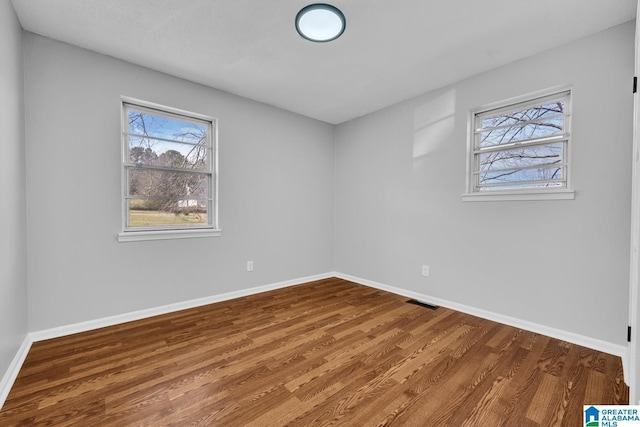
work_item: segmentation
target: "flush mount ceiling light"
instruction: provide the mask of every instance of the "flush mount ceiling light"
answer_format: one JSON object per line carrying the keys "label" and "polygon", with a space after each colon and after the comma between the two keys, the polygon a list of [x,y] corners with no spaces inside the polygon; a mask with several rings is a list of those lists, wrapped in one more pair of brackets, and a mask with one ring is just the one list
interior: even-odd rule
{"label": "flush mount ceiling light", "polygon": [[307,6],[300,10],[296,16],[295,23],[296,29],[301,36],[306,39],[315,42],[328,42],[336,39],[341,36],[345,29],[346,25],[346,20],[344,14],[334,6],[318,3]]}

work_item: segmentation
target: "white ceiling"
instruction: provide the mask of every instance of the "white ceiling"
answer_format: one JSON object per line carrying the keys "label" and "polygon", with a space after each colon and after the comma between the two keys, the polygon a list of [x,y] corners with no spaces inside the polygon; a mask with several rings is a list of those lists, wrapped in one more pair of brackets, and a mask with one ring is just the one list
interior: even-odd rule
{"label": "white ceiling", "polygon": [[636,0],[336,0],[329,2],[342,10],[347,20],[347,28],[342,37],[330,43],[314,43],[304,40],[295,32],[294,19],[298,10],[314,1],[307,0],[12,0],[21,23],[25,30],[85,48],[334,124],[360,116],[409,98],[561,44],[633,19],[636,11]]}

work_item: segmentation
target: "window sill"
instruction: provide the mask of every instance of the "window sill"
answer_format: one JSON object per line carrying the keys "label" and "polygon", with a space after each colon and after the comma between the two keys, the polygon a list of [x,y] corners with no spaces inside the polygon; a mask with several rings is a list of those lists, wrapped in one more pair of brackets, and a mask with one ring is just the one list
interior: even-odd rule
{"label": "window sill", "polygon": [[575,194],[574,190],[568,189],[559,189],[557,190],[538,190],[516,191],[499,191],[476,193],[471,193],[463,194],[462,197],[463,202],[505,201],[523,201],[546,200],[571,200],[575,199]]}
{"label": "window sill", "polygon": [[118,234],[118,242],[146,241],[155,240],[166,240],[192,238],[204,238],[221,236],[222,233],[220,229],[194,229],[190,230],[164,230],[142,231],[126,231]]}

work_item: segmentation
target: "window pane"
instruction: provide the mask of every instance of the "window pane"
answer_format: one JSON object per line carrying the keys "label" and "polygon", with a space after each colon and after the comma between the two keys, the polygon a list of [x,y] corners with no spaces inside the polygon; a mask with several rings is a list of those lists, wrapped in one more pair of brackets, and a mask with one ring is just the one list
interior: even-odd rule
{"label": "window pane", "polygon": [[564,105],[564,100],[548,103],[515,110],[510,112],[497,114],[482,118],[481,127],[485,128],[510,125],[536,120],[547,121],[553,120],[554,117],[563,115],[565,110]]}
{"label": "window pane", "polygon": [[139,165],[166,166],[165,167],[205,170],[209,168],[208,159],[208,151],[204,145],[205,141],[199,145],[191,145],[174,142],[161,141],[149,138],[129,136],[129,159],[131,163]]}
{"label": "window pane", "polygon": [[209,192],[208,184],[209,182],[208,175],[157,170],[142,168],[128,168],[128,181],[129,195],[133,196],[156,197],[161,197],[175,199],[190,198],[197,199],[207,199]]}
{"label": "window pane", "polygon": [[564,117],[560,116],[547,120],[539,120],[532,123],[520,124],[515,124],[509,127],[501,127],[497,129],[482,131],[480,134],[480,147],[485,147],[535,139],[553,136],[562,135],[564,131]]}
{"label": "window pane", "polygon": [[203,200],[185,199],[187,200],[177,200],[136,199],[128,201],[128,221],[129,227],[186,226],[208,225],[207,212],[207,202]]}
{"label": "window pane", "polygon": [[128,129],[129,133],[134,134],[186,142],[197,144],[202,140],[206,139],[207,131],[208,126],[204,124],[156,115],[129,108],[127,112],[129,122]]}
{"label": "window pane", "polygon": [[518,169],[495,172],[490,171],[481,173],[480,176],[480,185],[489,184],[512,183],[527,181],[560,180],[564,179],[563,167],[544,167],[546,168]]}
{"label": "window pane", "polygon": [[562,162],[563,147],[563,143],[557,143],[548,145],[527,147],[508,150],[485,153],[480,154],[480,171],[486,171],[499,169],[520,168],[531,166],[552,164]]}

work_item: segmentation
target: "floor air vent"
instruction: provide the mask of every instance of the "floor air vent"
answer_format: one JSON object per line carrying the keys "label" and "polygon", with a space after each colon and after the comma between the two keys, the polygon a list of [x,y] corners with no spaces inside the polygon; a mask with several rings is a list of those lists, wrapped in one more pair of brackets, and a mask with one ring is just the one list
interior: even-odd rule
{"label": "floor air vent", "polygon": [[407,303],[413,304],[433,310],[437,309],[439,307],[436,305],[430,304],[428,303],[413,299],[409,300],[408,299]]}

